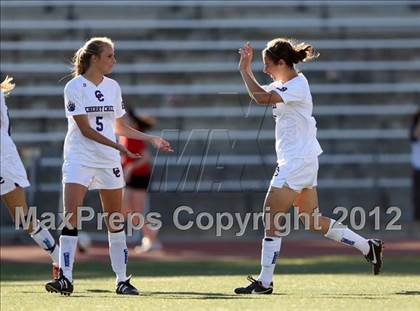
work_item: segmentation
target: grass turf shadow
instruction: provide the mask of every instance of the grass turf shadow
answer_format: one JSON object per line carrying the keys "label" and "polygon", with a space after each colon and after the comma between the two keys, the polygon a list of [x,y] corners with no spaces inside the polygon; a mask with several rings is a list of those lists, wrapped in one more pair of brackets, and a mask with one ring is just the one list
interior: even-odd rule
{"label": "grass turf shadow", "polygon": [[[183,276],[212,276],[241,275],[245,276],[254,273],[258,273],[260,266],[259,261],[255,260],[243,260],[230,262],[221,261],[163,262],[145,262],[133,261],[129,262],[128,271],[138,277],[160,277]],[[277,265],[277,274],[365,274],[371,274],[371,266],[362,258],[351,256],[322,256],[324,257],[302,258],[292,259],[290,258],[280,259]],[[48,281],[50,277],[50,268],[47,264],[1,263],[0,273],[1,281],[41,280]],[[420,270],[415,268],[420,266],[420,258],[406,257],[393,257],[385,259],[383,271],[384,275],[390,276],[395,275],[420,275]],[[74,271],[75,279],[86,279],[111,277],[114,275],[109,263],[88,262],[90,263],[76,263]]]}

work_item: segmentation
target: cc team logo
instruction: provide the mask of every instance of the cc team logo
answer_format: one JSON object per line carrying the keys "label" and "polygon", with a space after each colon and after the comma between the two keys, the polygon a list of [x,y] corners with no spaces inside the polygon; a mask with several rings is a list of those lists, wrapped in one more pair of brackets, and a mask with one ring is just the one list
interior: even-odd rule
{"label": "cc team logo", "polygon": [[285,92],[287,89],[287,87],[283,87],[281,88],[277,88],[277,90],[279,90],[281,92]]}
{"label": "cc team logo", "polygon": [[100,92],[102,91],[99,90],[95,91],[95,95],[98,100],[98,101],[103,102],[104,100],[104,95]]}
{"label": "cc team logo", "polygon": [[113,172],[114,174],[117,178],[121,176],[120,171],[120,169],[118,168],[113,168]]}
{"label": "cc team logo", "polygon": [[72,101],[69,101],[67,104],[67,110],[70,112],[74,111],[76,108],[75,102],[74,104]]}
{"label": "cc team logo", "polygon": [[5,182],[6,181],[2,178],[4,177],[0,177],[0,184],[4,184]]}

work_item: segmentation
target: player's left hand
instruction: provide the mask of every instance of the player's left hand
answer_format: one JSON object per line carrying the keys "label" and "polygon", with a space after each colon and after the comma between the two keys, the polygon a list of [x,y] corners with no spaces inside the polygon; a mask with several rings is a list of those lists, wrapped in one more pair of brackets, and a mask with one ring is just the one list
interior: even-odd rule
{"label": "player's left hand", "polygon": [[248,41],[243,47],[238,50],[240,51],[238,51],[240,55],[239,70],[249,70],[251,67],[251,65],[253,57],[253,49],[250,43]]}
{"label": "player's left hand", "polygon": [[169,142],[162,138],[161,137],[153,136],[150,142],[159,150],[167,152],[173,152],[173,150]]}

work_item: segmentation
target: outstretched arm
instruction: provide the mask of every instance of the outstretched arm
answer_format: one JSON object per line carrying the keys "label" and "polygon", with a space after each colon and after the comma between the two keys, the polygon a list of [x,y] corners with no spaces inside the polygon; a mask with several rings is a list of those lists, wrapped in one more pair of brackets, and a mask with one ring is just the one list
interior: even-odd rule
{"label": "outstretched arm", "polygon": [[172,152],[173,150],[169,142],[160,137],[146,134],[135,129],[130,126],[129,123],[128,117],[129,116],[125,115],[120,118],[116,119],[115,127],[115,131],[117,135],[124,136],[133,139],[143,140],[152,144],[158,149],[163,151]]}
{"label": "outstretched arm", "polygon": [[264,105],[274,104],[276,103],[283,102],[282,98],[275,92],[269,92],[265,91],[255,78],[252,71],[251,66],[253,54],[253,47],[248,43],[238,50],[240,55],[239,69],[243,80],[247,89],[249,95],[253,99],[259,104]]}

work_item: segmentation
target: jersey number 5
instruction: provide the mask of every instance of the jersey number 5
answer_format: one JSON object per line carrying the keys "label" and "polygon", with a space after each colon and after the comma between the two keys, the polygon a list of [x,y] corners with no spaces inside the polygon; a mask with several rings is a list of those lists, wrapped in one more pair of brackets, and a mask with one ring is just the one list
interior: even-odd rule
{"label": "jersey number 5", "polygon": [[96,119],[96,126],[97,124],[96,129],[98,131],[103,131],[103,124],[102,122],[103,116],[97,116]]}

